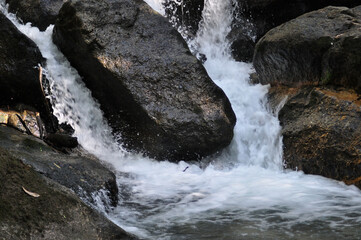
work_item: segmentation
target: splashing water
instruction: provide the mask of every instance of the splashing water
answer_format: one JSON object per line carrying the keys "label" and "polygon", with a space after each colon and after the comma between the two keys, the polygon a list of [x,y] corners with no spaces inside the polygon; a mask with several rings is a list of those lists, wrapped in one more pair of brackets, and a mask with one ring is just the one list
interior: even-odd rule
{"label": "splashing water", "polygon": [[163,15],[165,14],[164,7],[163,9],[163,4],[164,0],[150,0],[146,1],[149,6],[159,13]]}
{"label": "splashing water", "polygon": [[[268,87],[248,84],[249,75],[252,71],[252,65],[233,61],[229,53],[229,44],[226,39],[232,20],[232,1],[206,0],[200,29],[196,37],[188,44],[208,57],[205,66],[212,79],[225,91],[231,102],[238,119],[232,144],[223,154],[210,160],[211,164],[204,168],[182,162],[176,164],[168,162],[158,162],[136,155],[127,153],[117,142],[103,117],[98,105],[93,99],[76,72],[51,41],[52,25],[43,33],[29,24],[21,25],[12,14],[8,14],[4,4],[4,0],[0,0],[0,8],[19,29],[36,43],[47,61],[46,72],[51,84],[52,102],[55,114],[61,122],[67,122],[72,125],[81,145],[90,152],[114,166],[120,191],[120,204],[107,216],[126,230],[146,239],[318,239],[330,239],[330,236],[352,239],[358,238],[361,233],[361,192],[356,188],[318,176],[305,175],[301,172],[282,171],[282,152],[280,128],[277,118],[267,111],[265,98]],[[149,4],[163,15],[162,0],[146,0]]]}

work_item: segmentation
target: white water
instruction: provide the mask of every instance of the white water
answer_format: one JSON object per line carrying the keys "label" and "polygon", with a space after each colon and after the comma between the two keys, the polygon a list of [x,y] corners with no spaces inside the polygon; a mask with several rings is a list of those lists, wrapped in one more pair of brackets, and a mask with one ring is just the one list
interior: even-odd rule
{"label": "white water", "polygon": [[[238,239],[252,237],[269,239],[306,236],[326,239],[333,235],[338,236],[359,236],[361,227],[361,192],[354,187],[346,186],[342,183],[316,176],[305,175],[301,172],[283,171],[280,131],[278,119],[267,111],[265,97],[268,88],[260,85],[252,86],[248,84],[249,74],[252,70],[251,65],[236,62],[230,57],[226,35],[229,30],[232,10],[228,1],[208,0],[204,12],[204,21],[196,38],[191,44],[208,57],[205,66],[210,76],[225,91],[231,102],[238,119],[232,144],[221,156],[211,160],[212,164],[205,168],[181,162],[177,164],[166,162],[158,162],[127,153],[119,146],[111,135],[97,103],[92,100],[90,93],[83,85],[79,76],[53,44],[51,40],[52,26],[43,33],[29,25],[20,25],[12,14],[7,14],[20,30],[36,42],[47,61],[46,71],[51,83],[53,97],[52,101],[55,114],[62,121],[70,123],[74,128],[81,145],[104,161],[112,164],[116,170],[121,193],[119,206],[107,216],[130,232],[147,239]],[[161,1],[152,0],[153,6],[161,7]]]}

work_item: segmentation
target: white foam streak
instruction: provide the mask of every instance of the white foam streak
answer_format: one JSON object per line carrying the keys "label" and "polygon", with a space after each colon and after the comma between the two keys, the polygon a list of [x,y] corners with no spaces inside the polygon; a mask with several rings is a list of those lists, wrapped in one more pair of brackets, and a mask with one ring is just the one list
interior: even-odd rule
{"label": "white foam streak", "polygon": [[149,0],[147,1],[146,1],[149,6],[156,11],[162,15],[165,15],[165,13],[163,5],[164,0]]}
{"label": "white foam streak", "polygon": [[46,60],[46,65],[44,71],[50,83],[50,90],[52,95],[50,99],[53,107],[54,114],[58,119],[60,123],[67,122],[75,129],[75,135],[82,146],[89,151],[104,159],[110,159],[125,157],[125,151],[117,143],[111,133],[111,130],[103,116],[98,103],[94,101],[89,90],[85,86],[77,72],[70,64],[64,56],[58,49],[52,41],[53,26],[49,26],[45,32],[41,32],[37,27],[32,27],[30,23],[24,25],[19,22],[15,15],[7,12],[7,9],[3,1],[1,1],[1,9],[5,14],[21,32],[27,36],[36,43],[40,50],[42,55]]}
{"label": "white foam streak", "polygon": [[266,102],[267,86],[257,85],[252,86],[248,83],[249,79],[249,75],[253,70],[251,64],[234,61],[230,53],[230,44],[226,38],[231,28],[233,12],[232,1],[224,1],[206,0],[203,13],[203,19],[200,25],[200,29],[196,37],[191,44],[197,47],[199,52],[206,55],[207,59],[205,66],[210,76],[225,92],[231,101],[233,109],[237,116],[237,125],[235,129],[235,134],[234,143],[238,146],[235,154],[239,162],[249,165],[258,165],[268,168],[281,169],[282,165],[282,149],[280,133],[280,127],[277,118],[268,112],[265,107]]}

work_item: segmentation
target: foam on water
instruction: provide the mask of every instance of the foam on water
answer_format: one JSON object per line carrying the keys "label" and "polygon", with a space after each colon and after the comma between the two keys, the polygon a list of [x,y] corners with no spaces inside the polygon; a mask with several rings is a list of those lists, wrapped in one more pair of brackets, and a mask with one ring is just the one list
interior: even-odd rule
{"label": "foam on water", "polygon": [[154,10],[163,15],[165,14],[165,12],[163,6],[163,2],[166,0],[149,0],[147,1],[146,1],[148,5],[154,9]]}
{"label": "foam on water", "polygon": [[[72,125],[81,145],[90,152],[115,167],[120,191],[120,203],[112,212],[106,213],[108,217],[128,231],[146,239],[239,239],[246,236],[271,238],[275,236],[309,236],[318,232],[326,234],[325,240],[330,233],[342,236],[359,236],[361,227],[361,191],[352,186],[346,186],[342,183],[317,176],[305,175],[301,172],[282,171],[282,149],[279,123],[276,117],[267,110],[265,97],[267,92],[266,86],[248,84],[249,75],[253,70],[250,64],[235,62],[229,54],[229,44],[225,37],[230,29],[232,12],[231,1],[206,0],[200,31],[190,45],[208,57],[205,66],[212,79],[225,91],[231,102],[238,119],[232,144],[221,155],[208,160],[211,164],[204,166],[184,163],[157,162],[139,155],[127,153],[117,142],[103,117],[98,105],[92,98],[90,93],[81,82],[81,78],[51,41],[52,25],[44,33],[28,24],[20,24],[12,14],[8,14],[4,4],[4,0],[0,0],[0,8],[22,32],[35,41],[47,61],[46,72],[51,84],[52,102],[55,114],[61,122],[67,122]],[[163,13],[161,0],[146,0],[151,6]],[[99,210],[106,209],[101,206],[103,201],[99,201]]]}

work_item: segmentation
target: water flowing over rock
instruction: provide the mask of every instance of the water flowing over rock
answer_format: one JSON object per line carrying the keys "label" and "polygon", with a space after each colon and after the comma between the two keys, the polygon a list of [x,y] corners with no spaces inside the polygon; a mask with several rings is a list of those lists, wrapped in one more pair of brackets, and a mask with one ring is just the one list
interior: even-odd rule
{"label": "water flowing over rock", "polygon": [[253,61],[261,83],[279,83],[292,86],[303,84],[308,84],[337,85],[351,88],[361,91],[361,60],[360,56],[361,52],[361,6],[351,9],[343,7],[329,7],[303,15],[280,26],[269,31],[257,44]]}
{"label": "water flowing over rock", "polygon": [[186,0],[178,2],[179,1],[166,0],[164,3],[165,9],[165,13],[172,23],[176,28],[180,28],[187,31],[187,35],[192,36],[196,35],[198,29],[198,25],[202,18],[202,13],[204,6],[204,0]]}
{"label": "water flowing over rock", "polygon": [[[294,1],[278,0],[230,0],[235,7],[233,13],[235,17],[229,34],[227,38],[230,41],[232,54],[236,61],[252,61],[255,43],[270,30],[275,27],[308,12],[328,6],[337,6],[354,7],[360,4],[358,0],[323,0],[319,1],[303,0]],[[189,1],[168,1],[165,2],[167,16],[176,27],[182,27],[190,36],[195,35],[202,18],[202,11],[205,0]]]}
{"label": "water flowing over rock", "polygon": [[[0,146],[0,180],[1,184],[0,193],[0,239],[52,239],[56,240],[75,239],[136,239],[94,210],[84,204],[75,194],[62,186],[36,172],[30,167],[22,163],[20,159],[15,157]],[[24,189],[34,191],[39,197],[35,198],[26,194]],[[0,126],[0,129],[5,127]]]}
{"label": "water flowing over rock", "polygon": [[53,39],[72,64],[79,72],[88,88],[92,91],[93,96],[99,101],[106,117],[115,131],[122,133],[122,140],[127,143],[128,148],[143,151],[148,155],[157,159],[180,160],[194,160],[216,152],[229,144],[233,136],[233,129],[236,119],[229,102],[223,91],[211,81],[202,65],[190,52],[185,42],[166,19],[153,11],[148,5],[141,1],[120,1],[104,0],[100,1],[89,0],[85,1],[69,1],[63,5],[54,29]]}
{"label": "water flowing over rock", "polygon": [[0,101],[0,107],[8,109],[18,109],[20,104],[25,105],[32,110],[39,111],[42,118],[48,128],[52,128],[52,124],[50,109],[48,108],[47,101],[43,93],[39,77],[39,69],[37,68],[39,64],[44,64],[44,60],[37,46],[27,37],[19,32],[13,24],[0,12],[0,84],[1,88]]}
{"label": "water flowing over rock", "polygon": [[283,129],[282,129],[284,148],[284,159],[287,167],[296,170],[301,170],[308,174],[315,174],[343,181],[347,184],[354,184],[361,189],[361,124],[361,102],[359,97],[354,91],[345,89],[316,88],[312,87],[290,88],[278,86],[271,89],[270,96],[270,100],[279,102],[284,97],[288,94],[288,99],[279,114],[279,118]]}
{"label": "water flowing over rock", "polygon": [[64,2],[63,0],[5,0],[9,5],[9,11],[16,14],[24,23],[31,22],[33,26],[39,27],[38,28],[43,31],[51,24],[54,24],[57,17],[59,11],[61,7]]}

